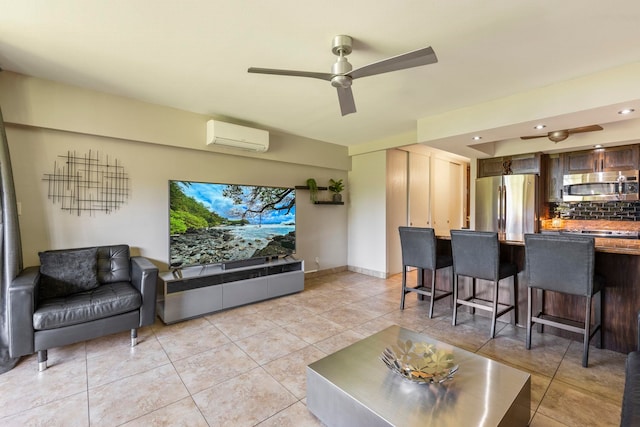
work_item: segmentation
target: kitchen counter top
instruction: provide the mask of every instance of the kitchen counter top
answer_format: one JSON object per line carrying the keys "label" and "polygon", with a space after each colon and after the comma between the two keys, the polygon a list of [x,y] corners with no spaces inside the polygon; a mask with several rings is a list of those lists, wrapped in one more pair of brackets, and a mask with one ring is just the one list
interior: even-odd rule
{"label": "kitchen counter top", "polygon": [[[609,238],[595,238],[595,248],[596,252],[625,254],[630,255],[640,255],[640,239]],[[524,242],[516,240],[499,240],[502,244],[514,246],[524,246]],[[450,236],[437,236],[437,239],[450,240]],[[546,232],[550,230],[542,230]]]}
{"label": "kitchen counter top", "polygon": [[[633,221],[590,220],[566,220],[558,218],[540,220],[541,232],[574,232],[578,231],[595,232],[599,231],[617,233],[633,233],[640,234],[640,223]],[[640,239],[634,238],[622,238],[619,235],[614,238],[610,238],[594,236],[595,238],[596,251],[604,253],[613,253],[633,255],[640,255]]]}
{"label": "kitchen counter top", "polygon": [[595,238],[595,248],[597,252],[626,254],[631,255],[640,255],[640,240],[638,239],[603,238]]}

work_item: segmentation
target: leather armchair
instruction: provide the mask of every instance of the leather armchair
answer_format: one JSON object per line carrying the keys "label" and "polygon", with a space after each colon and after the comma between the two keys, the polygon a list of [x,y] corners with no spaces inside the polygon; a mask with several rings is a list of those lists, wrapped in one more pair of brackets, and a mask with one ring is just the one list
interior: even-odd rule
{"label": "leather armchair", "polygon": [[[61,296],[42,298],[42,266],[27,267],[10,284],[7,303],[10,357],[17,357],[38,352],[39,371],[47,368],[47,349],[62,346],[131,329],[131,346],[137,345],[137,328],[151,324],[155,321],[156,292],[158,269],[144,257],[130,257],[129,245],[115,245],[95,247],[95,263],[97,284],[92,289]],[[73,250],[48,251],[49,254],[63,255],[67,252],[93,249],[93,247]]]}

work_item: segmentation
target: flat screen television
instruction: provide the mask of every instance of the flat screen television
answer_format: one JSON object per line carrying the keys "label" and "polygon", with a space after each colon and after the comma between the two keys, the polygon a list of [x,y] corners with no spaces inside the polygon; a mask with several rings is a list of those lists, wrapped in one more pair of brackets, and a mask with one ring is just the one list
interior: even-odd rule
{"label": "flat screen television", "polygon": [[295,253],[296,243],[296,223],[295,188],[228,184],[169,180],[169,203],[170,207],[169,220],[170,237],[169,242],[169,265],[174,268],[198,265],[205,265],[262,258],[286,256]]}

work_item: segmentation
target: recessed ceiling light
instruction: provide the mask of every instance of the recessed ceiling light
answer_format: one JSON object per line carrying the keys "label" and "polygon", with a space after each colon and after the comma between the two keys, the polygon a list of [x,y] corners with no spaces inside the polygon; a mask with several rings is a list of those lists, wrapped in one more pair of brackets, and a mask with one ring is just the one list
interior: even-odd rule
{"label": "recessed ceiling light", "polygon": [[543,124],[539,124],[535,126],[534,125],[534,129],[539,130],[543,129],[547,126]]}
{"label": "recessed ceiling light", "polygon": [[618,110],[618,114],[625,115],[633,113],[635,110],[631,108],[626,108],[619,111]]}
{"label": "recessed ceiling light", "polygon": [[472,137],[472,139],[476,141],[480,140],[483,138],[480,136],[476,136],[478,135]]}
{"label": "recessed ceiling light", "polygon": [[604,147],[600,144],[596,144],[595,146],[594,144],[594,148],[600,148]]}

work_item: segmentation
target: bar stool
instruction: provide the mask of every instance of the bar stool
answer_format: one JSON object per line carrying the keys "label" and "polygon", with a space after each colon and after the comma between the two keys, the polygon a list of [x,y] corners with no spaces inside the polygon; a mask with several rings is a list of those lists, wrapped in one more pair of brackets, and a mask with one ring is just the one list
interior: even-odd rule
{"label": "bar stool", "polygon": [[[532,323],[551,326],[565,330],[578,333],[583,336],[583,351],[582,366],[587,368],[588,362],[589,340],[599,331],[599,346],[602,340],[602,331],[600,322],[602,313],[602,294],[603,282],[601,278],[594,274],[595,251],[593,238],[586,236],[556,235],[543,234],[525,234],[525,248],[526,268],[528,276],[528,303],[526,348],[531,349],[531,331]],[[551,317],[545,312],[544,303],[544,291],[553,291],[573,295],[584,296],[586,299],[584,320],[576,321],[572,319]],[[532,309],[532,289],[540,289],[541,301],[541,308],[539,313],[534,316]],[[592,301],[596,296],[594,311],[595,315],[594,326],[590,326],[591,318]]]}
{"label": "bar stool", "polygon": [[[517,275],[518,271],[516,265],[511,263],[500,262],[500,249],[497,232],[489,232],[462,230],[451,230],[451,241],[453,258],[454,280],[453,290],[454,294],[454,305],[452,323],[455,327],[457,320],[457,309],[459,305],[463,305],[491,312],[491,325],[490,338],[494,338],[497,318],[512,310],[516,312],[511,323],[515,323],[517,312],[516,308],[517,294]],[[513,276],[514,287],[511,293],[512,300],[511,304],[503,304],[498,302],[499,280]],[[476,297],[476,279],[491,281],[493,285],[493,300]],[[472,295],[463,299],[458,297],[458,276],[464,276],[472,278]]]}
{"label": "bar stool", "polygon": [[[447,297],[453,293],[450,291],[445,291],[437,290],[435,285],[436,279],[436,270],[452,266],[452,260],[451,256],[445,255],[438,255],[436,250],[437,242],[433,228],[406,227],[402,225],[399,229],[402,252],[402,260],[403,264],[402,277],[402,292],[400,309],[404,310],[405,297],[407,293],[413,292],[430,297],[429,318],[433,317],[434,301]],[[407,267],[413,267],[418,268],[418,282],[415,288],[407,287],[406,280]],[[430,270],[431,274],[431,287],[429,290],[423,283],[423,270]]]}

